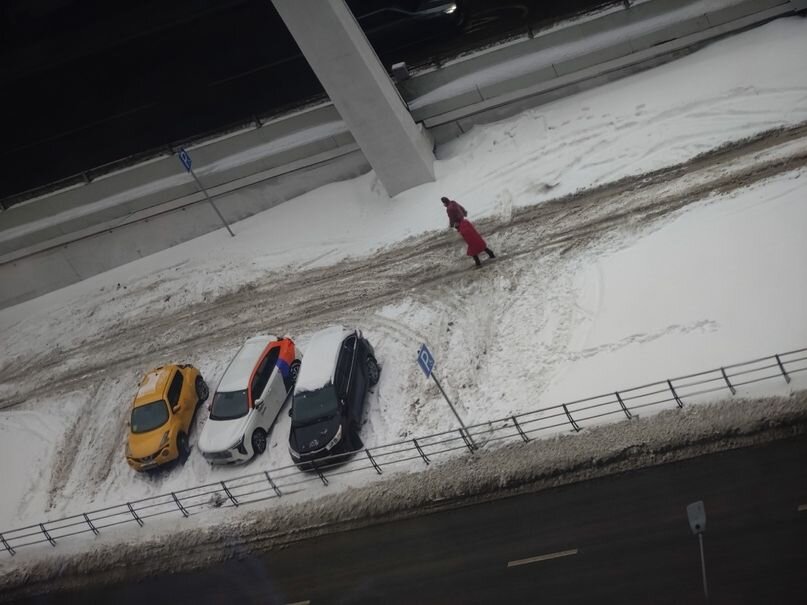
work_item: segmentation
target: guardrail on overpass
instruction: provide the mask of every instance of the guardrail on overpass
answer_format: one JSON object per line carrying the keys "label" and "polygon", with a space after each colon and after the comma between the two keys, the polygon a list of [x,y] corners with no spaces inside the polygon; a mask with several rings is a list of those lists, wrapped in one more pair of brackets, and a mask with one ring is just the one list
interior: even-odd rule
{"label": "guardrail on overpass", "polygon": [[[438,143],[457,137],[475,124],[499,120],[529,108],[648,68],[676,57],[687,49],[778,17],[806,10],[807,0],[739,0],[726,2],[711,0],[651,0],[643,3],[626,3],[626,9],[615,11],[534,37],[528,37],[516,44],[506,44],[474,57],[432,70],[401,84],[404,96],[409,101],[414,117],[428,127]],[[495,77],[502,68],[510,74],[505,78]]]}
{"label": "guardrail on overpass", "polygon": [[[787,14],[807,10],[807,0],[650,0],[586,20],[497,47],[422,73],[400,84],[402,94],[410,103],[414,117],[428,127],[437,142],[454,138],[475,124],[501,119],[530,107],[662,63],[703,42]],[[26,202],[0,214],[0,308],[16,304],[217,229],[220,223],[174,155],[165,155],[77,186]],[[369,165],[331,104],[326,103],[189,147],[199,175],[228,221],[235,222],[324,184],[367,172]]]}
{"label": "guardrail on overpass", "polygon": [[292,464],[273,468],[223,481],[219,481],[97,509],[0,533],[0,545],[11,557],[21,548],[46,543],[54,547],[64,538],[91,533],[98,535],[101,530],[135,522],[142,527],[147,519],[170,514],[186,517],[211,509],[233,508],[252,503],[281,498],[290,490],[299,491],[314,482],[327,486],[330,478],[351,473],[369,471],[379,474],[396,464],[419,460],[428,466],[433,458],[464,450],[473,455],[490,443],[528,442],[539,433],[566,429],[576,432],[604,421],[630,420],[641,410],[659,407],[682,408],[696,398],[723,393],[735,396],[738,388],[757,383],[783,380],[790,385],[793,375],[807,371],[807,347],[791,351],[591,397],[545,407],[452,430],[431,434],[321,459],[307,475]]}

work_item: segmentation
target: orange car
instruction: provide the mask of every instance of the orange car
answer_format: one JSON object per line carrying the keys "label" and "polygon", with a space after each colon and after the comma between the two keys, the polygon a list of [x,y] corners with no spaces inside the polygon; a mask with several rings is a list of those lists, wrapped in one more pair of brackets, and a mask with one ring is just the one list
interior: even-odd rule
{"label": "orange car", "polygon": [[197,405],[206,400],[209,393],[208,386],[197,369],[190,365],[177,365],[171,364],[156,368],[144,376],[134,400],[129,423],[129,432],[126,453],[127,462],[137,471],[150,470],[177,459],[185,460],[189,452],[189,432]]}

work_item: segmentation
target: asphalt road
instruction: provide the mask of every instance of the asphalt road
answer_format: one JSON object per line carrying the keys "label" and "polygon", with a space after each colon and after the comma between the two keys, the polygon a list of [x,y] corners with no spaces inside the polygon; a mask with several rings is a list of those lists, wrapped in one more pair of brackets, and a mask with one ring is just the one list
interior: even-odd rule
{"label": "asphalt road", "polygon": [[697,538],[689,532],[685,505],[703,499],[708,517],[704,541],[707,576],[712,604],[782,604],[807,602],[807,509],[807,479],[807,437],[761,446],[733,451],[425,516],[297,543],[259,558],[247,557],[195,573],[156,577],[135,584],[39,598],[25,603],[227,603],[533,603],[705,603]]}

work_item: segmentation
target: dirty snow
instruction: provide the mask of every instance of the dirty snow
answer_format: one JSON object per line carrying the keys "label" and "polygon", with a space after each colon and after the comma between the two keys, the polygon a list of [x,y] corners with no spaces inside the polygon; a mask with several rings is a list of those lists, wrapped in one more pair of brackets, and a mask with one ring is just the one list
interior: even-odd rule
{"label": "dirty snow", "polygon": [[[554,246],[544,248],[540,234],[555,227],[552,214],[521,229],[515,220],[526,209],[572,193],[688,160],[728,141],[807,121],[807,63],[780,59],[807,55],[807,20],[785,19],[721,42],[675,63],[482,127],[438,149],[437,181],[389,199],[372,174],[316,190],[235,225],[236,239],[220,231],[1,312],[0,407],[0,451],[4,488],[0,501],[0,530],[73,512],[288,464],[288,416],[281,412],[265,454],[246,469],[212,468],[195,450],[185,466],[154,477],[134,474],[124,461],[125,417],[143,372],[165,361],[193,362],[213,385],[244,339],[258,332],[291,333],[304,349],[313,332],[333,322],[359,326],[375,347],[383,372],[370,400],[362,438],[370,447],[455,426],[436,388],[424,380],[414,361],[418,345],[426,341],[437,356],[437,371],[467,422],[476,422],[654,380],[807,345],[807,316],[797,303],[807,296],[807,275],[804,271],[807,180],[801,139],[788,145],[790,168],[749,186],[702,196],[675,212],[626,214],[619,225],[608,228],[607,217],[621,215],[631,191],[597,201],[604,213],[602,235],[595,224],[576,234],[574,197],[557,209],[567,218],[552,234]],[[446,193],[462,202],[484,233],[486,224],[499,227],[488,240],[501,259],[476,272],[455,233],[439,231],[446,221],[439,198]],[[713,180],[765,160],[762,153],[710,168]],[[672,185],[657,184],[656,197],[675,196],[691,176],[684,174]],[[364,292],[354,310],[338,306],[348,291]],[[175,344],[166,334],[200,335],[191,345]],[[412,272],[403,280],[392,269],[407,264]],[[776,385],[780,392],[803,387],[795,378],[792,386]],[[342,280],[339,287],[327,285],[330,274]],[[195,431],[205,423],[200,412]]]}

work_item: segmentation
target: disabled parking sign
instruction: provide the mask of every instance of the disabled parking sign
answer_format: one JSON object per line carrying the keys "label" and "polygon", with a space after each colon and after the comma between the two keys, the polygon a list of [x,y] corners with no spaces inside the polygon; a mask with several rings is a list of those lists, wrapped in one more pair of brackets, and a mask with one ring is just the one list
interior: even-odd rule
{"label": "disabled parking sign", "polygon": [[183,166],[187,172],[191,172],[192,168],[192,161],[190,156],[184,148],[179,148],[178,156]]}
{"label": "disabled parking sign", "polygon": [[425,344],[422,344],[418,353],[418,363],[427,378],[431,377],[435,364],[435,359]]}

